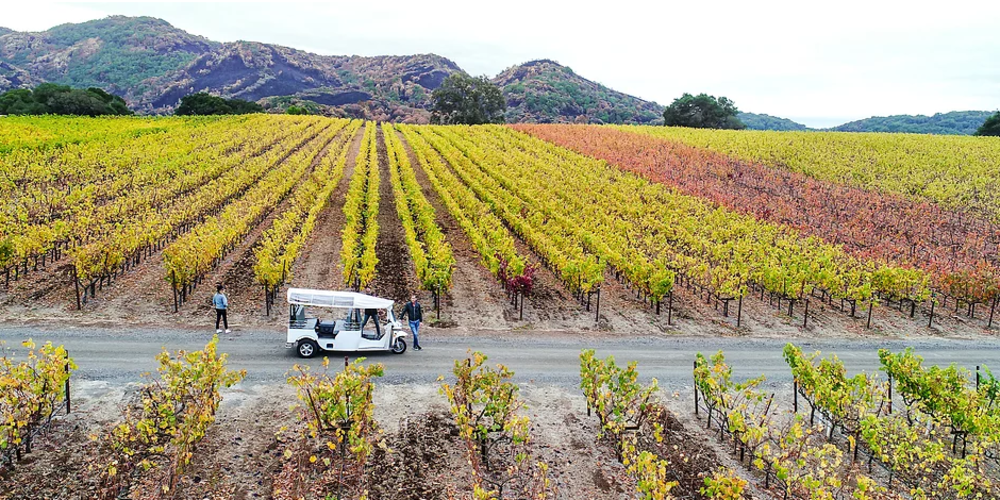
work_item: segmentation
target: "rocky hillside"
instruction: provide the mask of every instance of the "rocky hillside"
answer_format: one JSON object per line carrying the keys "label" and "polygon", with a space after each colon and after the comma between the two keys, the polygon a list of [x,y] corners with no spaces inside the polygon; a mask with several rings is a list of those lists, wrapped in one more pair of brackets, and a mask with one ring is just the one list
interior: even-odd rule
{"label": "rocky hillside", "polygon": [[[0,91],[51,82],[80,87],[99,87],[123,97],[139,113],[170,113],[184,95],[203,91],[229,98],[257,101],[269,109],[280,111],[294,104],[335,115],[384,120],[423,122],[429,119],[430,94],[450,74],[464,71],[452,61],[433,54],[406,56],[323,56],[273,44],[245,41],[219,43],[185,32],[157,18],[116,16],[77,24],[64,24],[41,33],[22,33],[0,28]],[[508,121],[619,123],[653,123],[661,119],[661,106],[627,95],[576,75],[572,70],[545,59],[508,68],[493,80],[502,86],[509,105]]]}
{"label": "rocky hillside", "polygon": [[151,80],[178,72],[200,55],[215,49],[218,44],[175,28],[160,19],[144,17],[138,18],[111,17],[104,19],[77,24],[64,24],[40,33],[25,33],[13,32],[0,36],[0,61],[29,74],[33,80],[60,83],[80,87],[96,86],[134,101],[136,92],[146,91]]}
{"label": "rocky hillside", "polygon": [[507,122],[533,122],[628,123],[649,124],[662,121],[663,107],[654,102],[646,101],[611,89],[577,75],[570,68],[549,60],[536,60],[506,69],[492,80],[502,88],[508,105]]}
{"label": "rocky hillside", "polygon": [[169,113],[183,95],[198,91],[262,102],[266,105],[281,96],[314,102],[321,106],[337,108],[337,114],[374,118],[419,121],[427,119],[430,93],[448,74],[463,71],[451,61],[435,55],[363,57],[322,56],[286,47],[256,42],[217,43],[181,30],[160,19],[115,16],[78,24],[65,24],[40,33],[0,32],[0,91],[45,82],[54,82],[80,87],[96,86],[122,96],[140,113]]}

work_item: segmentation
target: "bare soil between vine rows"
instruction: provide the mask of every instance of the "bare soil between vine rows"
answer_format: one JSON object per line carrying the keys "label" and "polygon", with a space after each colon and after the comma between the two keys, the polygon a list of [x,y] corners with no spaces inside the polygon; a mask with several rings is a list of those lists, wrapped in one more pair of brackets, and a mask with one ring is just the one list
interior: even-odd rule
{"label": "bare soil between vine rows", "polygon": [[[199,445],[172,498],[187,500],[273,498],[287,467],[309,477],[317,475],[317,466],[295,465],[303,457],[284,458],[285,450],[297,451],[303,426],[292,406],[297,402],[294,389],[284,384],[253,385],[245,383],[225,391],[216,422]],[[448,412],[446,399],[433,384],[378,384],[375,393],[376,413],[387,447],[376,450],[365,473],[372,499],[403,500],[469,498],[472,476],[461,440]],[[547,462],[556,499],[626,499],[634,495],[634,486],[609,443],[596,439],[599,427],[596,417],[588,417],[582,394],[562,387],[522,384],[521,394],[527,404],[521,413],[530,417],[532,459]],[[3,477],[0,498],[13,500],[48,499],[84,500],[93,497],[97,485],[98,447],[88,436],[98,434],[116,421],[136,385],[116,385],[103,382],[79,382],[72,414],[59,417],[48,432],[37,438],[35,450],[10,473]],[[679,498],[701,498],[697,493],[706,472],[732,461],[714,448],[697,423],[684,413],[667,413],[663,419],[665,441],[654,450],[674,464],[671,474],[682,483],[672,492]],[[306,493],[309,483],[300,484],[307,498],[323,498]],[[139,498],[151,492],[133,491],[132,498]],[[680,407],[677,401],[667,399],[668,406]]]}

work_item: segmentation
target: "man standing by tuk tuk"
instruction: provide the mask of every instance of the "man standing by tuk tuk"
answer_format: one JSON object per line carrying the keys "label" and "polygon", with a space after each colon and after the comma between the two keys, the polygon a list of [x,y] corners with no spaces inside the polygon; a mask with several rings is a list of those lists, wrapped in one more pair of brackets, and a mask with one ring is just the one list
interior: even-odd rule
{"label": "man standing by tuk tuk", "polygon": [[409,318],[409,324],[413,338],[413,349],[416,351],[422,350],[419,344],[418,335],[418,331],[420,324],[422,321],[422,308],[417,299],[416,295],[412,295],[410,302],[405,305],[399,320],[402,320],[404,316]]}

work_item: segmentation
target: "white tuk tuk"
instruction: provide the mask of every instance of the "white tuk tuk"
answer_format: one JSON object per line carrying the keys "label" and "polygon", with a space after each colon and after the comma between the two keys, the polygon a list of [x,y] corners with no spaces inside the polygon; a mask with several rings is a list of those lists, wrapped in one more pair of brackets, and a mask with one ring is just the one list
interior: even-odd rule
{"label": "white tuk tuk", "polygon": [[[290,288],[286,294],[289,305],[289,321],[285,348],[294,348],[300,357],[307,358],[314,356],[321,350],[334,351],[389,351],[401,355],[406,349],[404,338],[407,334],[394,316],[392,308],[393,301],[353,292],[348,292]],[[367,312],[376,316],[367,329],[361,327]],[[318,308],[313,316],[307,308]]]}

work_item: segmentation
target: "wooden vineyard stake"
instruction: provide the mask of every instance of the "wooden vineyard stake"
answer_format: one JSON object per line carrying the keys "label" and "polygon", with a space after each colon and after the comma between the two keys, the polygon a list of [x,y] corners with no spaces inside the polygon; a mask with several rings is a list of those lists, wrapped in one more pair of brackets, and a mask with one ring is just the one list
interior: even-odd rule
{"label": "wooden vineyard stake", "polygon": [[743,299],[742,295],[741,295],[738,300],[737,322],[737,328],[741,327],[742,311],[742,305]]}

